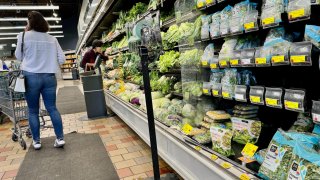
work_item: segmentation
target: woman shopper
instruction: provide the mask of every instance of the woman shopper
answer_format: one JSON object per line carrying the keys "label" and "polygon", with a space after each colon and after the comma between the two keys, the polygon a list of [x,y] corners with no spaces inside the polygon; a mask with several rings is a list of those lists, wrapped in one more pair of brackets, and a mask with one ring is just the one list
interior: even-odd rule
{"label": "woman shopper", "polygon": [[[48,34],[49,26],[42,14],[36,11],[32,11],[28,13],[28,24],[24,32],[20,33],[18,37],[17,47],[15,53],[16,58],[20,61],[22,61],[21,66],[25,80],[26,91],[25,95],[28,106],[29,118],[29,125],[31,129],[33,140],[33,145],[34,149],[39,150],[41,147],[40,135],[39,104],[40,95],[41,93],[46,109],[50,116],[54,129],[56,135],[56,139],[54,143],[54,147],[62,147],[65,145],[62,121],[61,116],[56,107],[56,97],[57,81],[55,75],[58,71],[59,65],[65,63],[65,56],[56,38]],[[23,49],[22,46],[22,41],[23,43]]]}

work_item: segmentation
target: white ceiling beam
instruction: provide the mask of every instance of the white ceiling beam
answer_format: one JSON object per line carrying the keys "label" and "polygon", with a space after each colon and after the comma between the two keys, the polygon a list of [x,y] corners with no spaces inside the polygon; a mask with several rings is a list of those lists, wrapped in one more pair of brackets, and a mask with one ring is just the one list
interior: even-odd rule
{"label": "white ceiling beam", "polygon": [[[5,36],[14,35],[18,35],[19,33],[20,32],[17,32],[13,33],[0,33],[0,36]],[[49,31],[48,34],[63,34],[63,31]]]}
{"label": "white ceiling beam", "polygon": [[59,10],[59,6],[52,6],[54,5],[46,6],[5,6],[1,5],[0,8],[0,10]]}
{"label": "white ceiling beam", "polygon": [[[3,21],[1,22],[6,21],[26,21],[29,19],[27,18],[16,18],[10,17],[12,18],[0,18],[0,21]],[[45,17],[45,20],[50,21],[61,21],[61,18],[59,17]]]}
{"label": "white ceiling beam", "polygon": [[[13,40],[17,39],[17,37],[0,37],[0,40]],[[63,38],[65,36],[63,35],[56,35],[52,37],[60,38]]]}
{"label": "white ceiling beam", "polygon": [[[19,29],[25,29],[26,26],[15,26],[1,27],[0,25],[0,30],[4,30]],[[57,29],[62,28],[62,25],[50,25],[48,26],[52,29]]]}

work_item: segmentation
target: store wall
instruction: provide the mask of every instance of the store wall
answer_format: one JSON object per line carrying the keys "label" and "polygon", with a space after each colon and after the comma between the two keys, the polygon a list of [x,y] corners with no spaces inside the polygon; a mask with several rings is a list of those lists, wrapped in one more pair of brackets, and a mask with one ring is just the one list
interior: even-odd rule
{"label": "store wall", "polygon": [[63,50],[73,50],[77,47],[76,46],[78,39],[77,25],[78,17],[76,16],[72,16],[72,17],[64,19],[63,20],[62,22],[64,34],[64,38],[58,38],[58,40]]}

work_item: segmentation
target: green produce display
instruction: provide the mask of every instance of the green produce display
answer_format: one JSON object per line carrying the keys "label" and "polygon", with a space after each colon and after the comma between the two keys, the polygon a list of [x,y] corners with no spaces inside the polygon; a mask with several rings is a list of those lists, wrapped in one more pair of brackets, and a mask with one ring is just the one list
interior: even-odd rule
{"label": "green produce display", "polygon": [[188,50],[180,54],[179,60],[181,65],[192,66],[196,66],[197,68],[200,64],[200,60],[203,53],[203,51],[202,50],[194,49],[192,50]]}
{"label": "green produce display", "polygon": [[303,113],[299,113],[297,120],[297,122],[296,120],[292,126],[291,126],[289,130],[293,130],[299,132],[311,132],[313,127],[313,123],[312,118],[308,115]]}
{"label": "green produce display", "polygon": [[207,144],[211,142],[211,136],[210,131],[207,132],[203,134],[200,134],[193,137],[193,139],[200,143],[201,144]]}
{"label": "green produce display", "polygon": [[184,97],[192,95],[198,97],[200,97],[201,96],[203,92],[202,91],[202,83],[200,82],[190,81],[192,82],[186,82],[182,83],[182,88],[184,93]]}
{"label": "green produce display", "polygon": [[197,112],[195,107],[190,104],[186,104],[186,106],[185,104],[182,110],[182,113],[183,117],[192,119],[195,118]]}
{"label": "green produce display", "polygon": [[168,51],[170,52],[165,52],[164,54],[160,56],[158,64],[159,71],[163,73],[166,72],[168,72],[171,68],[178,67],[179,65],[179,57],[180,53],[178,52],[172,51]]}
{"label": "green produce display", "polygon": [[259,121],[252,120],[233,117],[231,119],[232,123],[233,135],[233,141],[237,142],[241,144],[251,143],[254,144],[258,141],[259,135],[260,137],[262,123]]}

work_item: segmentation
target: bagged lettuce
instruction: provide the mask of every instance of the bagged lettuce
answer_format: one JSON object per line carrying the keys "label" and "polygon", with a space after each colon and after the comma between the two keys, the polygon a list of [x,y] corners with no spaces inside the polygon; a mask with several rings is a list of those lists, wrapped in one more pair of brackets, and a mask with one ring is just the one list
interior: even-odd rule
{"label": "bagged lettuce", "polygon": [[289,169],[286,178],[290,180],[296,179],[300,180],[314,180],[319,179],[320,175],[320,154],[315,151],[304,146],[304,145],[297,142],[294,147],[293,152],[292,158],[289,164]]}
{"label": "bagged lettuce", "polygon": [[234,155],[234,153],[231,147],[232,135],[232,130],[227,129],[216,126],[211,126],[210,130],[212,143],[212,149],[216,152],[227,157],[230,156]]}
{"label": "bagged lettuce", "polygon": [[234,117],[231,118],[232,123],[233,135],[233,141],[240,143],[238,144],[243,144],[250,143],[254,144],[257,142],[261,132],[262,123],[260,121],[245,119]]}
{"label": "bagged lettuce", "polygon": [[315,124],[314,128],[312,132],[313,133],[319,135],[320,135],[320,125],[319,124]]}
{"label": "bagged lettuce", "polygon": [[313,127],[313,123],[312,119],[308,114],[304,113],[299,113],[297,120],[298,121],[295,121],[293,125],[289,130],[297,131],[300,132],[310,132]]}
{"label": "bagged lettuce", "polygon": [[292,132],[286,132],[286,135],[292,139],[300,143],[309,148],[317,150],[319,147],[320,140],[320,136],[310,133]]}
{"label": "bagged lettuce", "polygon": [[211,142],[211,136],[210,131],[207,132],[203,134],[200,134],[193,137],[193,139],[194,139],[201,144],[207,144]]}
{"label": "bagged lettuce", "polygon": [[260,150],[256,153],[254,155],[254,159],[260,164],[262,164],[264,160],[266,153],[267,149],[262,149]]}
{"label": "bagged lettuce", "polygon": [[288,168],[290,160],[291,160],[293,149],[295,142],[285,135],[285,134],[282,130],[278,130],[273,137],[271,141],[268,146],[264,161],[260,167],[258,174],[258,175],[264,179],[268,179],[272,180],[274,179],[281,180],[285,180],[287,175],[283,172],[286,172]]}

